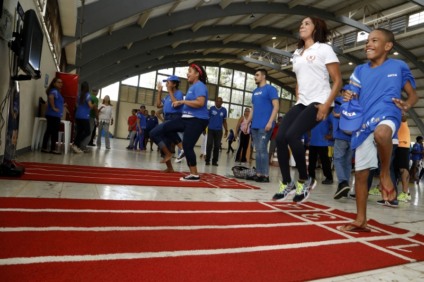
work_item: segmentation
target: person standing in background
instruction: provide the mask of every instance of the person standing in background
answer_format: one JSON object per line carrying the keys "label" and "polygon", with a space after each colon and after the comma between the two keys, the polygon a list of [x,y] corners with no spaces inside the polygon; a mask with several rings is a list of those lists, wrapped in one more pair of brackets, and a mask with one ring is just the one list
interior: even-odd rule
{"label": "person standing in background", "polygon": [[251,109],[250,108],[246,108],[245,107],[243,116],[240,117],[237,124],[236,129],[236,135],[238,135],[239,143],[239,147],[236,154],[235,162],[246,163],[247,161],[246,155],[249,148],[250,140],[250,122],[248,122],[248,120],[250,113]]}
{"label": "person standing in background", "polygon": [[[47,128],[43,139],[41,152],[47,153],[62,154],[56,148],[56,144],[58,140],[58,136],[61,120],[63,114],[64,108],[67,105],[64,103],[64,99],[60,92],[63,84],[62,80],[56,77],[52,79],[52,80],[46,91],[48,98],[47,104],[47,108],[45,116],[47,123]],[[50,149],[47,148],[49,139],[50,139]]]}
{"label": "person standing in background", "polygon": [[[254,80],[258,87],[253,91],[252,100],[252,108],[247,123],[252,122],[251,131],[253,141],[256,151],[256,176],[252,178],[257,182],[269,182],[269,155],[267,149],[268,143],[270,139],[275,122],[276,117],[278,113],[279,107],[278,93],[276,88],[266,83],[267,71],[264,69],[260,69],[255,72]],[[244,133],[248,133],[246,128]]]}
{"label": "person standing in background", "polygon": [[402,192],[397,195],[398,201],[407,202],[412,199],[411,198],[408,185],[409,183],[409,160],[411,140],[410,131],[407,121],[406,115],[403,112],[402,117],[401,124],[398,131],[398,140],[399,144],[395,152],[395,158],[393,162],[395,173],[398,177],[396,178],[401,180],[402,188]]}
{"label": "person standing in background", "polygon": [[[307,200],[311,191],[315,188],[317,183],[315,179],[309,177],[306,162],[304,145],[301,140],[302,135],[309,131],[329,115],[334,100],[342,86],[342,79],[339,61],[332,47],[327,43],[330,33],[324,20],[312,17],[305,17],[300,24],[298,47],[293,54],[293,70],[296,75],[296,105],[289,110],[283,118],[277,136],[277,152],[280,169],[283,178],[277,193],[273,196],[273,200],[284,200],[291,194],[295,194],[293,201],[299,203]],[[293,155],[298,172],[298,180],[294,182],[290,174],[289,157],[289,146]],[[333,83],[330,87],[330,77]]]}
{"label": "person standing in background", "polygon": [[[221,142],[223,134],[222,130],[223,126],[225,130],[224,137],[225,139],[228,133],[227,122],[227,110],[224,106],[222,108],[223,100],[221,97],[217,97],[215,101],[215,106],[210,107],[209,112],[209,123],[208,128],[206,157],[205,159],[206,165],[210,165],[210,161],[212,157],[212,166],[218,166],[218,162],[220,147]],[[213,157],[211,155],[213,147]]]}
{"label": "person standing in background", "polygon": [[98,118],[98,110],[99,100],[97,97],[99,91],[95,88],[93,88],[90,94],[91,100],[94,106],[90,111],[90,125],[91,135],[85,140],[84,141],[82,147],[84,148],[87,146],[95,146],[94,141],[94,139],[96,135],[96,130],[98,123],[99,119]]}
{"label": "person standing in background", "polygon": [[109,126],[113,126],[113,107],[110,102],[110,98],[109,95],[106,95],[103,100],[101,105],[99,106],[98,113],[98,126],[97,141],[96,143],[99,149],[101,146],[101,140],[102,130],[104,130],[105,137],[106,149],[110,149],[110,141]]}
{"label": "person standing in background", "polygon": [[82,142],[88,137],[89,137],[91,133],[90,128],[90,111],[94,106],[91,99],[89,90],[89,86],[88,82],[84,81],[81,85],[79,95],[77,99],[77,105],[75,117],[76,129],[76,135],[72,146],[72,150],[76,153],[83,153],[81,146]]}
{"label": "person standing in background", "polygon": [[132,111],[132,115],[128,117],[128,122],[127,120],[129,135],[129,143],[128,147],[125,148],[131,150],[134,148],[134,144],[136,136],[137,116],[137,109],[133,109]]}

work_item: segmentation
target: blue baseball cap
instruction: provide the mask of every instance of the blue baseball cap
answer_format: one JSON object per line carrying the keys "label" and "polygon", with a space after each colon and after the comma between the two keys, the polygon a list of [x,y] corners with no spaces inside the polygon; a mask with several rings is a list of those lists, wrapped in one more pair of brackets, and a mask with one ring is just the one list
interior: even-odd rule
{"label": "blue baseball cap", "polygon": [[176,81],[180,82],[180,81],[179,77],[175,75],[172,75],[167,78],[168,79],[163,80],[163,82],[170,81]]}
{"label": "blue baseball cap", "polygon": [[339,126],[341,130],[348,134],[352,134],[353,132],[357,131],[361,128],[363,121],[363,110],[359,103],[358,99],[353,99],[349,101],[342,104],[340,108],[341,115],[340,118]]}

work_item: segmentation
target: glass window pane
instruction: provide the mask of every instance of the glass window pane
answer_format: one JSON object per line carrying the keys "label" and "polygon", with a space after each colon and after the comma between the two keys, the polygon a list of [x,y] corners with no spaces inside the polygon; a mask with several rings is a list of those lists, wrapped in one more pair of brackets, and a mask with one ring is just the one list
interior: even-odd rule
{"label": "glass window pane", "polygon": [[233,88],[231,98],[231,103],[242,104],[243,104],[243,91],[238,90],[234,90]]}
{"label": "glass window pane", "polygon": [[277,91],[279,97],[281,92],[281,87],[279,85],[272,83],[270,84],[275,87],[277,90]]}
{"label": "glass window pane", "polygon": [[252,93],[250,92],[245,92],[244,102],[244,106],[245,105],[250,107],[252,104]]}
{"label": "glass window pane", "polygon": [[125,85],[137,86],[138,82],[138,75],[136,76],[134,76],[126,79],[121,82],[124,86]]}
{"label": "glass window pane", "polygon": [[[166,82],[164,82],[162,81],[168,78],[168,76],[166,75],[158,74],[157,77],[157,83],[161,82],[159,83],[161,83],[163,88],[162,91],[166,92],[167,90],[166,86]],[[156,87],[155,88],[156,90]]]}
{"label": "glass window pane", "polygon": [[215,102],[210,100],[208,100],[207,105],[208,110],[210,107],[215,105]]}
{"label": "glass window pane", "polygon": [[291,100],[291,98],[292,96],[290,92],[284,89],[283,88],[281,98],[288,99],[286,100]]}
{"label": "glass window pane", "polygon": [[170,68],[166,69],[162,69],[157,72],[168,76],[173,74],[173,68]]}
{"label": "glass window pane", "polygon": [[185,66],[183,67],[179,67],[175,68],[175,75],[182,78],[187,78],[188,68],[189,67]]}
{"label": "glass window pane", "polygon": [[254,75],[248,74],[247,75],[246,87],[246,91],[254,92],[252,91],[257,88],[257,86],[254,80]]}
{"label": "glass window pane", "polygon": [[226,102],[230,101],[230,95],[231,89],[229,88],[223,87],[219,87],[218,96],[219,98],[220,96],[223,100],[224,101],[228,101]]}
{"label": "glass window pane", "polygon": [[206,71],[208,78],[208,82],[214,84],[218,84],[218,76],[219,68],[217,67],[208,67],[210,66],[206,67]]}
{"label": "glass window pane", "polygon": [[240,71],[234,71],[233,87],[239,89],[244,89],[245,79],[245,73]]}
{"label": "glass window pane", "polygon": [[222,68],[221,67],[220,79],[219,84],[225,86],[231,87],[232,77],[233,71],[232,69]]}
{"label": "glass window pane", "polygon": [[141,74],[140,77],[139,87],[148,88],[154,89],[155,87],[156,71],[152,71],[154,72],[144,73],[146,74]]}
{"label": "glass window pane", "polygon": [[242,114],[242,106],[238,105],[231,104],[233,105],[230,106],[229,113],[229,118],[231,118],[238,119]]}
{"label": "glass window pane", "polygon": [[101,89],[102,98],[108,94],[111,100],[112,101],[118,101],[119,87],[119,82],[115,82],[117,83],[112,84]]}

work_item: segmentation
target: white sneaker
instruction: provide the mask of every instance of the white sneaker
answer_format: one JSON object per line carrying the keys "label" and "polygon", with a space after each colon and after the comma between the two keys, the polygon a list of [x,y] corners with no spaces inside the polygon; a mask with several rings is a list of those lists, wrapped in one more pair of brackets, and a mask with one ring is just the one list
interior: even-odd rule
{"label": "white sneaker", "polygon": [[71,146],[71,147],[75,154],[76,153],[79,154],[84,152],[74,144]]}
{"label": "white sneaker", "polygon": [[176,163],[180,163],[185,157],[184,151],[182,150],[181,150],[178,156],[175,161]]}

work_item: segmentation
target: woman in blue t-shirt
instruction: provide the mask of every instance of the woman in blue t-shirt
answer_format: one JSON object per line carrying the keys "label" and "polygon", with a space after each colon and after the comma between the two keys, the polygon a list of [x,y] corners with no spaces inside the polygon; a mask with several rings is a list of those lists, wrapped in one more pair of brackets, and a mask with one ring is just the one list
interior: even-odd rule
{"label": "woman in blue t-shirt", "polygon": [[[65,105],[64,100],[60,92],[63,83],[60,78],[55,77],[51,82],[46,91],[48,97],[47,102],[47,108],[45,116],[47,123],[47,128],[43,140],[41,152],[59,154],[61,153],[55,149],[55,147],[58,140],[58,136],[61,119]],[[49,139],[50,139],[50,150],[47,148]]]}
{"label": "woman in blue t-shirt", "polygon": [[84,82],[81,84],[80,93],[77,102],[77,107],[75,116],[76,132],[76,136],[73,143],[72,148],[75,153],[84,153],[80,148],[81,142],[87,137],[91,134],[90,125],[90,111],[93,107],[93,104],[91,100],[91,96],[89,90],[89,86],[88,82]]}
{"label": "woman in blue t-shirt", "polygon": [[[165,155],[163,162],[169,161],[172,157],[172,153],[169,151],[164,142],[165,138],[168,138],[176,144],[182,143],[183,148],[189,168],[190,174],[179,179],[183,181],[199,181],[200,177],[197,171],[197,167],[196,156],[194,151],[194,147],[201,134],[207,127],[209,119],[209,113],[207,108],[208,94],[206,85],[207,79],[207,75],[204,69],[200,66],[196,64],[191,64],[188,70],[187,77],[188,81],[191,85],[186,95],[185,100],[174,101],[171,105],[175,108],[183,105],[183,112],[182,117],[166,122],[163,129],[164,138],[158,144]],[[177,132],[183,132],[184,140],[182,141]]]}

